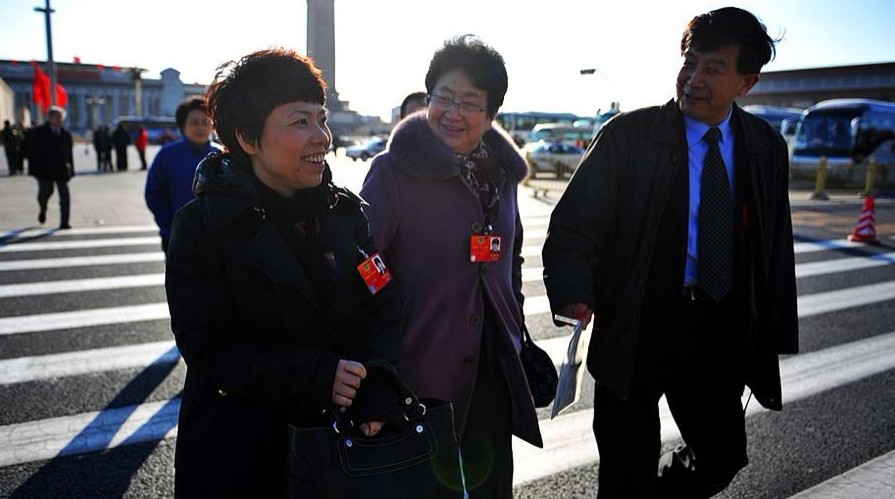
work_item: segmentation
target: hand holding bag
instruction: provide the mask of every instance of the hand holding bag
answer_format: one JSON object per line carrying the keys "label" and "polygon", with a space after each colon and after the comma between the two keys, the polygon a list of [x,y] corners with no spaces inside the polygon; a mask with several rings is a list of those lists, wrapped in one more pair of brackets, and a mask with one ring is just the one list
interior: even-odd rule
{"label": "hand holding bag", "polygon": [[463,492],[459,463],[458,442],[454,432],[453,411],[450,403],[431,399],[420,400],[400,378],[395,368],[385,361],[374,360],[365,363],[369,376],[373,370],[384,376],[399,395],[407,426],[389,430],[388,425],[375,437],[365,437],[342,410],[333,410],[333,426],[306,428],[288,425],[288,467],[289,497],[297,499],[313,498],[328,499],[356,498],[371,499],[462,498]]}
{"label": "hand holding bag", "polygon": [[554,400],[558,381],[557,371],[553,361],[548,354],[534,343],[525,325],[522,325],[522,341],[520,357],[533,399],[536,407],[540,408],[548,406]]}

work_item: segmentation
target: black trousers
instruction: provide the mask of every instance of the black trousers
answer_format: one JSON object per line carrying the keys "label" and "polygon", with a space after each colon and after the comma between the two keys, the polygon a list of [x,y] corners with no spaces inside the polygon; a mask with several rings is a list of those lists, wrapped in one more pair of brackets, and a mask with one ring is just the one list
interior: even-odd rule
{"label": "black trousers", "polygon": [[59,192],[60,212],[60,226],[65,226],[69,224],[70,204],[70,199],[69,190],[67,184],[67,180],[63,181],[58,180],[56,181],[38,180],[38,196],[37,198],[41,215],[46,213],[49,199],[54,191],[54,182]]}
{"label": "black trousers", "polygon": [[513,464],[511,399],[508,386],[500,362],[497,344],[497,320],[491,307],[486,304],[483,325],[483,337],[478,372],[469,411],[463,433],[460,437],[460,450],[463,461],[464,478],[470,499],[512,499]]}
{"label": "black trousers", "polygon": [[[595,391],[595,414],[593,426],[600,456],[598,497],[602,499],[615,498],[693,498],[710,497],[727,487],[738,471],[747,464],[744,411],[741,402],[744,387],[740,358],[741,338],[733,318],[731,300],[717,304],[704,299],[695,300],[682,296],[675,316],[658,343],[663,347],[649,352],[638,351],[629,397],[624,397],[598,386]],[[677,449],[676,463],[658,476],[661,444],[658,400],[664,394],[686,447]],[[674,456],[667,455],[662,458],[663,464]]]}

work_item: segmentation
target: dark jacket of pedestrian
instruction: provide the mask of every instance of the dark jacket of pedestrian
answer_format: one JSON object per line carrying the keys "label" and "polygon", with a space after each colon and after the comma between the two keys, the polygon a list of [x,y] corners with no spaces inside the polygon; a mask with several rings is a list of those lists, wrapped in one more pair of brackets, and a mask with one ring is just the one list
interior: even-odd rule
{"label": "dark jacket of pedestrian", "polygon": [[[328,175],[322,184],[291,203],[258,181],[249,166],[238,164],[220,152],[204,160],[198,167],[195,188],[198,197],[176,215],[167,259],[166,286],[176,343],[188,366],[180,413],[176,460],[179,491],[206,491],[204,497],[281,497],[285,492],[286,422],[318,422],[321,411],[332,404],[333,380],[339,358],[398,360],[403,314],[399,288],[390,284],[372,296],[355,268],[363,259],[360,250],[376,252],[358,197],[329,183]],[[319,237],[307,244],[295,239],[291,220],[295,211],[312,210],[319,216]],[[363,410],[359,402],[352,409]]]}
{"label": "dark jacket of pedestrian", "polygon": [[29,174],[42,181],[63,182],[67,181],[74,176],[73,159],[73,141],[71,133],[62,126],[57,136],[48,122],[33,129],[29,143]]}
{"label": "dark jacket of pedestrian", "polygon": [[[675,255],[686,254],[686,204],[667,208],[676,175],[684,175],[689,165],[683,115],[673,100],[663,106],[647,108],[617,116],[603,126],[552,215],[548,240],[544,247],[545,285],[554,311],[568,303],[585,303],[594,311],[594,328],[586,365],[598,384],[625,396],[628,390],[641,332],[668,315],[659,312],[668,304],[678,303],[685,259],[670,256],[660,263],[649,261],[657,244],[668,248],[659,254]],[[748,283],[735,289],[740,309],[749,311],[747,317],[730,317],[730,333],[742,331],[748,346],[743,352],[746,382],[762,406],[779,411],[782,407],[778,355],[798,352],[798,336],[792,231],[788,195],[787,147],[781,136],[763,121],[734,106],[731,121],[737,135],[735,157],[736,194],[742,245],[746,250],[735,255],[739,283]],[[678,233],[679,241],[656,236],[661,217],[666,209],[676,210],[683,228]],[[672,282],[661,291],[657,283]]]}
{"label": "dark jacket of pedestrian", "polygon": [[407,117],[396,126],[386,151],[375,157],[361,194],[371,205],[366,209],[377,245],[384,253],[411,304],[401,359],[401,371],[412,388],[420,395],[451,401],[454,405],[458,433],[462,434],[477,374],[485,308],[490,307],[496,315],[499,357],[510,392],[514,434],[535,445],[542,445],[535,409],[518,354],[523,323],[521,283],[521,255],[522,227],[518,217],[517,186],[527,171],[526,163],[507,135],[495,128],[484,133],[483,142],[493,153],[499,166],[497,220],[493,234],[501,236],[505,253],[496,263],[470,264],[470,235],[482,230],[483,210],[476,193],[464,182],[455,153],[431,131],[424,113]]}
{"label": "dark jacket of pedestrian", "polygon": [[127,130],[120,123],[112,134],[112,141],[115,147],[116,159],[116,168],[120,171],[127,170],[128,166],[128,160],[127,149],[131,142],[131,137]]}

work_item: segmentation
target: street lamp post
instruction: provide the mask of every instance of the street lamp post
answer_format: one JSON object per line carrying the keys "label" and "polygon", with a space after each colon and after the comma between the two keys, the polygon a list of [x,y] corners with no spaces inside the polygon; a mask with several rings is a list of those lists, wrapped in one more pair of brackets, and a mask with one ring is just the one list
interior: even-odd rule
{"label": "street lamp post", "polygon": [[54,61],[51,26],[51,15],[54,11],[50,6],[50,0],[46,0],[44,8],[34,7],[34,11],[44,13],[45,19],[45,24],[48,58],[48,63],[50,67],[50,76],[51,82],[50,93],[51,105],[55,106],[57,102],[56,97],[57,73],[56,66]]}

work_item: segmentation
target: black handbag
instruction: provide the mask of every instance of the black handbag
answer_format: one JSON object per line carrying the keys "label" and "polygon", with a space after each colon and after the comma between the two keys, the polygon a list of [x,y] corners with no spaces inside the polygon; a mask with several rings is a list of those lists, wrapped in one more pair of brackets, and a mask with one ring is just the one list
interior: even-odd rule
{"label": "black handbag", "polygon": [[558,381],[558,375],[553,361],[548,354],[534,343],[526,327],[523,324],[520,357],[523,367],[536,408],[547,407],[554,399]]}
{"label": "black handbag", "polygon": [[288,425],[288,469],[289,497],[296,499],[314,498],[325,499],[375,499],[460,498],[464,496],[460,468],[458,443],[454,430],[453,411],[451,403],[430,399],[419,400],[388,362],[375,360],[365,363],[369,376],[372,370],[377,369],[400,396],[407,426],[386,434],[386,428],[375,437],[365,437],[341,410],[332,410],[333,422],[331,426],[307,428]]}

